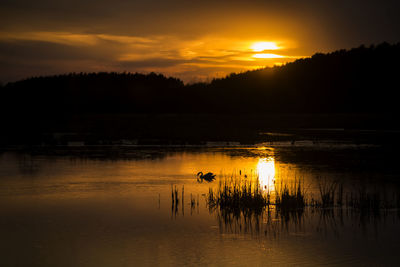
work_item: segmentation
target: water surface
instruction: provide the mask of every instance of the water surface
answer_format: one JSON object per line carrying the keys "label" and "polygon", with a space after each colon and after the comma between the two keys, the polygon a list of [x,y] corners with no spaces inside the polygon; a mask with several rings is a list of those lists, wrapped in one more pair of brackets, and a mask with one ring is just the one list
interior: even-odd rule
{"label": "water surface", "polygon": [[[393,188],[399,176],[395,168],[382,168],[382,163],[391,161],[372,148],[356,146],[331,148],[327,147],[308,148],[292,146],[284,148],[260,146],[248,148],[156,149],[134,149],[124,157],[111,158],[96,155],[82,157],[72,156],[51,156],[40,154],[6,152],[0,155],[0,249],[2,266],[121,266],[188,265],[234,266],[253,265],[326,265],[339,266],[394,265],[397,261],[396,253],[400,248],[400,244],[397,239],[400,235],[399,212],[392,209],[381,214],[363,214],[347,209],[338,209],[321,212],[306,208],[303,212],[283,216],[272,210],[249,216],[231,216],[209,208],[205,202],[209,187],[215,188],[220,180],[231,177],[258,176],[262,187],[272,190],[282,181],[290,183],[299,179],[303,181],[308,193],[318,195],[317,181],[322,177],[327,180],[340,179],[350,187],[356,185],[379,186]],[[212,183],[198,183],[195,176],[199,171],[217,173],[217,180]],[[178,189],[180,200],[178,206],[171,206],[171,187]]]}

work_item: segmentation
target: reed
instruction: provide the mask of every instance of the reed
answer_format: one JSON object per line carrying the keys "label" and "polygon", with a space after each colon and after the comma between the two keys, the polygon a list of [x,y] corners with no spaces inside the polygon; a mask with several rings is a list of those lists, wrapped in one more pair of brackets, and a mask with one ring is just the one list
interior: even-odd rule
{"label": "reed", "polygon": [[[336,227],[336,216],[342,224],[344,216],[349,216],[353,219],[359,220],[360,224],[378,221],[389,214],[394,214],[400,218],[400,188],[393,187],[387,188],[381,185],[371,186],[372,185],[347,186],[339,180],[334,181],[319,179],[316,199],[312,198],[312,193],[307,193],[303,180],[295,178],[291,183],[282,181],[278,184],[274,184],[274,191],[264,190],[260,186],[256,176],[248,178],[241,175],[237,176],[233,175],[220,180],[216,188],[210,188],[206,198],[206,202],[211,212],[216,212],[220,225],[224,226],[227,231],[233,230],[237,232],[257,232],[264,231],[275,236],[276,226],[284,229],[291,224],[299,227],[303,224],[304,214],[320,214],[322,222],[331,224]],[[264,230],[260,223],[267,219],[267,224],[271,226],[271,229]],[[274,214],[275,220],[270,216]],[[277,221],[280,226],[276,225]]]}
{"label": "reed", "polygon": [[230,212],[237,213],[241,212],[246,213],[254,213],[261,212],[263,209],[275,206],[277,208],[283,210],[294,210],[303,209],[306,205],[305,191],[303,184],[300,180],[296,180],[290,187],[287,185],[282,183],[280,189],[275,191],[273,196],[269,190],[264,190],[260,187],[258,178],[253,179],[236,178],[226,179],[219,182],[219,187],[215,190],[209,187],[209,192],[207,198],[207,204],[211,209],[218,208]]}
{"label": "reed", "polygon": [[211,209],[218,208],[234,212],[253,212],[261,210],[267,207],[275,207],[278,209],[286,211],[303,209],[307,207],[328,209],[335,208],[344,208],[356,210],[371,211],[375,211],[387,209],[400,208],[400,190],[394,191],[392,195],[387,193],[385,189],[367,190],[365,186],[345,190],[343,182],[334,181],[330,181],[319,179],[318,184],[319,196],[315,199],[309,194],[307,195],[304,184],[301,180],[295,180],[292,184],[285,183],[275,184],[275,191],[264,190],[260,187],[258,178],[250,179],[246,179],[241,176],[232,176],[220,181],[216,190],[209,187],[209,192],[207,198],[207,204]]}
{"label": "reed", "polygon": [[390,203],[386,200],[383,200],[387,197],[382,197],[376,188],[372,191],[368,191],[365,186],[361,186],[355,193],[350,193],[350,197],[347,197],[347,201],[346,206],[364,211],[370,210],[373,211],[379,211],[380,209],[391,208],[395,206]]}
{"label": "reed", "polygon": [[240,178],[234,179],[225,179],[224,181],[220,181],[217,190],[215,191],[210,187],[207,199],[207,204],[211,209],[218,208],[229,212],[238,213],[242,212],[247,213],[261,212],[269,203],[270,198],[267,193],[263,192],[260,187],[258,179],[254,180],[248,180]]}
{"label": "reed", "polygon": [[[318,181],[318,185],[320,196],[320,201],[316,203],[317,205],[315,206],[319,206],[323,208],[328,208],[333,207],[335,206],[335,202],[336,190],[338,185],[337,181],[328,182],[325,180],[320,180]],[[337,196],[342,198],[342,196]],[[340,189],[343,190],[343,188]]]}
{"label": "reed", "polygon": [[303,183],[299,180],[295,180],[293,184],[290,186],[282,182],[279,190],[277,190],[275,197],[275,206],[280,209],[287,210],[293,210],[302,209],[306,206],[305,193]]}

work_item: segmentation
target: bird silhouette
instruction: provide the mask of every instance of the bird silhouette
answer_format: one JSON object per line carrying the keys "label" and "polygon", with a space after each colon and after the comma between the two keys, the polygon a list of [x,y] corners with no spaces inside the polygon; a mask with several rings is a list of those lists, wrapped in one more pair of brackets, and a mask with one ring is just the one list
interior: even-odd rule
{"label": "bird silhouette", "polygon": [[197,173],[197,181],[199,182],[203,182],[203,180],[208,181],[206,182],[211,182],[216,179],[215,178],[216,175],[210,172],[209,172],[205,174],[202,173],[204,172],[201,172]]}

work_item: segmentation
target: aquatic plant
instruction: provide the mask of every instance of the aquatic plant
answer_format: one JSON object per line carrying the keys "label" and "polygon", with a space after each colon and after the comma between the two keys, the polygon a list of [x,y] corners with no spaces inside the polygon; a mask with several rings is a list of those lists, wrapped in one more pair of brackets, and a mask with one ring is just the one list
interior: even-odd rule
{"label": "aquatic plant", "polygon": [[282,179],[280,184],[274,184],[275,190],[271,192],[268,187],[265,191],[260,186],[258,176],[250,176],[248,180],[246,176],[231,176],[219,181],[217,189],[210,188],[207,198],[207,203],[210,208],[218,208],[228,210],[234,212],[252,212],[266,208],[273,207],[285,211],[290,211],[304,209],[305,207],[329,209],[334,208],[340,208],[353,209],[367,211],[376,211],[388,209],[400,208],[400,190],[392,189],[393,194],[388,194],[384,186],[379,190],[376,188],[367,190],[366,186],[361,186],[351,189],[345,188],[344,183],[337,180],[331,181],[320,179],[318,181],[319,196],[315,199],[312,194],[307,194],[305,189],[304,182],[300,179],[296,179],[291,183],[285,183]]}
{"label": "aquatic plant", "polygon": [[237,179],[227,179],[219,182],[219,186],[215,192],[212,188],[209,189],[209,193],[207,199],[207,203],[210,208],[219,208],[236,214],[242,212],[246,213],[261,212],[269,203],[269,198],[268,193],[264,193],[260,187],[258,179],[254,181],[252,180],[246,180],[239,178]]}
{"label": "aquatic plant", "polygon": [[274,203],[277,207],[281,209],[290,210],[303,209],[306,205],[304,188],[302,185],[301,181],[299,181],[295,180],[291,187],[290,187],[286,184],[283,185],[283,181],[281,184],[280,190],[277,191],[275,195],[275,203]]}
{"label": "aquatic plant", "polygon": [[274,191],[264,190],[260,186],[258,177],[251,175],[247,179],[240,173],[239,177],[234,174],[219,181],[217,188],[210,188],[206,200],[210,213],[215,213],[222,231],[241,233],[264,233],[275,238],[282,231],[276,229],[286,229],[290,226],[299,229],[303,226],[304,214],[315,214],[320,217],[317,229],[321,230],[329,228],[336,236],[339,226],[343,224],[344,217],[357,221],[361,225],[365,225],[370,222],[377,222],[391,214],[400,218],[400,188],[393,187],[387,190],[385,186],[369,186],[365,185],[357,186],[353,185],[346,188],[344,182],[338,179],[332,181],[325,179],[318,179],[318,193],[316,199],[312,198],[312,193],[308,194],[303,181],[295,178],[294,182],[282,181],[278,184],[274,183]]}
{"label": "aquatic plant", "polygon": [[316,205],[324,208],[333,207],[335,204],[335,194],[338,183],[337,181],[328,182],[325,180],[318,179],[318,187],[320,195],[320,201],[315,203]]}

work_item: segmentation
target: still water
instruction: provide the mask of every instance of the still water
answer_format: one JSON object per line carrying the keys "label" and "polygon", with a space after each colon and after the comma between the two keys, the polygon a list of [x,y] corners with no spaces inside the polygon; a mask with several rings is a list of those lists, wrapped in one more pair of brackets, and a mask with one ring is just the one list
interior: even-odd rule
{"label": "still water", "polygon": [[[136,149],[126,152],[123,157],[110,157],[93,152],[89,156],[51,155],[5,152],[0,155],[0,266],[156,266],[196,265],[225,266],[303,265],[362,266],[370,265],[387,266],[396,266],[400,249],[400,219],[398,210],[390,210],[378,216],[369,216],[344,209],[321,212],[306,209],[300,214],[286,217],[278,216],[274,210],[247,217],[229,217],[207,207],[206,198],[210,187],[215,188],[220,180],[236,176],[258,176],[261,186],[272,191],[283,181],[290,182],[301,179],[309,195],[318,195],[317,179],[340,179],[350,186],[357,184],[387,184],[389,188],[394,186],[399,175],[390,168],[382,168],[386,160],[369,147],[358,147],[305,149],[262,147],[245,148],[159,149]],[[211,183],[197,183],[196,174],[201,171],[217,173],[217,180]],[[178,189],[180,198],[179,206],[171,206],[171,187]]]}

